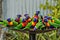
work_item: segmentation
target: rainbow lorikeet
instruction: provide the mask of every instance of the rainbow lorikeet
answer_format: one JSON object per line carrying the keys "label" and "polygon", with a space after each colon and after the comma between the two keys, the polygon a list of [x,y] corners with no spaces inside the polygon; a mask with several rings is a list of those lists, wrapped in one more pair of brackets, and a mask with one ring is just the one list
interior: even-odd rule
{"label": "rainbow lorikeet", "polygon": [[[45,19],[44,17],[42,21],[43,24],[42,25],[44,24],[46,26],[41,27],[40,29],[44,28],[42,27],[46,28],[50,28],[50,25],[48,21],[48,18],[46,18],[48,16],[45,16]],[[52,27],[51,26],[51,28],[52,28]]]}
{"label": "rainbow lorikeet", "polygon": [[8,22],[7,26],[14,26],[14,27],[18,25],[18,24],[19,23],[14,20],[10,18],[8,18],[7,21]]}
{"label": "rainbow lorikeet", "polygon": [[35,17],[34,20],[27,24],[25,28],[23,29],[33,29],[35,26],[37,22],[37,19]]}
{"label": "rainbow lorikeet", "polygon": [[48,17],[44,19],[45,25],[50,28],[58,28],[60,26],[58,20],[59,22],[59,20],[53,17],[52,19],[52,17]]}
{"label": "rainbow lorikeet", "polygon": [[12,23],[11,18],[9,18],[7,19],[8,23],[8,26],[12,26],[13,25],[13,21]]}
{"label": "rainbow lorikeet", "polygon": [[31,22],[27,24],[25,28],[22,30],[26,29],[30,29],[30,28],[32,24],[32,20]]}
{"label": "rainbow lorikeet", "polygon": [[56,28],[60,27],[60,24],[54,23],[50,21],[49,20],[49,24],[53,26],[55,28]]}
{"label": "rainbow lorikeet", "polygon": [[11,18],[6,19],[8,20],[2,20],[4,21],[0,22],[0,24],[4,25],[6,28],[8,25],[11,26],[13,25],[13,21],[12,23]]}
{"label": "rainbow lorikeet", "polygon": [[33,18],[39,19],[39,16],[38,16],[40,12],[41,11],[36,11],[35,16],[34,14]]}
{"label": "rainbow lorikeet", "polygon": [[21,23],[22,22],[21,15],[17,15],[17,18],[15,20],[16,22]]}
{"label": "rainbow lorikeet", "polygon": [[26,23],[31,22],[31,18],[27,15],[25,14],[26,19],[25,17],[26,20]]}
{"label": "rainbow lorikeet", "polygon": [[43,28],[43,24],[41,20],[39,20],[39,21],[34,28],[34,30],[38,29],[42,29]]}
{"label": "rainbow lorikeet", "polygon": [[25,27],[27,24],[25,19],[23,19],[22,22],[23,23],[21,23],[14,28],[15,29],[19,30],[20,29],[25,28]]}

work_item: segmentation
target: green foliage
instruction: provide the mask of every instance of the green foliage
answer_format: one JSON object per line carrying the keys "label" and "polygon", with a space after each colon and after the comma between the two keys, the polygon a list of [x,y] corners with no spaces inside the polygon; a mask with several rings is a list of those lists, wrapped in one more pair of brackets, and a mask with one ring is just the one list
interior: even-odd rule
{"label": "green foliage", "polygon": [[[47,15],[52,16],[58,18],[60,18],[60,0],[53,0],[53,1],[57,4],[53,6],[48,4],[51,4],[47,2],[49,1],[47,0],[46,1],[45,6],[44,4],[40,4],[40,8],[42,8],[44,10],[48,9],[52,11],[52,13],[51,14],[47,14]],[[51,1],[52,1],[52,0],[51,0]]]}

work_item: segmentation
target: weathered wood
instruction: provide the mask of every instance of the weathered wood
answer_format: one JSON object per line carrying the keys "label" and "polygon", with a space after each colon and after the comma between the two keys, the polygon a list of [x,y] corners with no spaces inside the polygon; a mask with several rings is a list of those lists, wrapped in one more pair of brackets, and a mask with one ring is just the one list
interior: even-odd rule
{"label": "weathered wood", "polygon": [[36,34],[33,34],[29,33],[29,40],[36,40]]}
{"label": "weathered wood", "polygon": [[34,34],[38,33],[36,34],[41,33],[43,33],[55,30],[59,30],[58,29],[54,29],[44,30],[34,30],[36,31],[32,30],[23,30],[21,29],[19,30],[11,29],[18,32],[30,33]]}

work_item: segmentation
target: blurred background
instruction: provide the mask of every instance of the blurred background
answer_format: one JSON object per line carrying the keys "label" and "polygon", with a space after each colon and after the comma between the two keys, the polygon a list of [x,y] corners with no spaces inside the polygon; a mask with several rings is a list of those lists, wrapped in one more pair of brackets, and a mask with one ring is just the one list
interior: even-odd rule
{"label": "blurred background", "polygon": [[[2,14],[2,16],[5,20],[6,19],[10,17],[15,18],[16,15],[19,14],[23,14],[28,13],[31,17],[33,15],[36,10],[40,10],[41,15],[45,14],[43,15],[45,15],[49,12],[52,12],[46,9],[45,11],[41,9],[40,9],[39,5],[42,4],[44,4],[45,6],[46,0],[2,0],[2,2],[0,4],[2,4],[2,12],[1,10]],[[48,5],[55,5],[56,3],[52,0],[48,0],[48,1],[50,4]]]}
{"label": "blurred background", "polygon": [[[48,14],[48,13],[52,13],[52,11],[47,9],[45,10],[44,10],[40,8],[40,4],[46,5],[45,4],[47,0],[0,0],[0,18],[3,19],[12,18],[16,18],[17,13],[18,14],[22,14],[22,15],[26,13],[27,13],[32,17],[35,11],[38,10],[40,11],[40,15],[43,15],[44,16]],[[0,30],[0,37],[1,35],[0,40],[28,40],[29,38],[28,34],[29,35],[30,34],[26,33],[17,32],[3,28],[3,30]],[[37,34],[37,38],[36,36],[37,40],[60,40],[60,33],[59,35],[58,31],[54,30],[53,31],[45,33]],[[49,5],[55,6],[56,4],[57,3],[53,1],[55,0],[48,0]],[[24,16],[23,15],[23,17],[24,17]],[[5,30],[5,31],[4,32],[4,30]],[[24,35],[23,36],[23,34],[24,34]]]}

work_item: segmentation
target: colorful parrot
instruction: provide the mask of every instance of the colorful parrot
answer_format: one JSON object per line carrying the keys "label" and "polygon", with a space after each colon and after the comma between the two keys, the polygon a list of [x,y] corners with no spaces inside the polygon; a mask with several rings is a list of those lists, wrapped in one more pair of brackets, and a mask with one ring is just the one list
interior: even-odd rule
{"label": "colorful parrot", "polygon": [[14,20],[19,23],[18,24],[22,22],[21,15],[17,15],[17,18]]}
{"label": "colorful parrot", "polygon": [[23,18],[22,23],[18,24],[14,29],[20,30],[19,29],[25,28],[26,24],[27,26],[26,19],[24,19]]}
{"label": "colorful parrot", "polygon": [[26,23],[31,22],[31,20],[32,20],[28,14],[23,15],[27,18],[24,19],[26,19]]}

